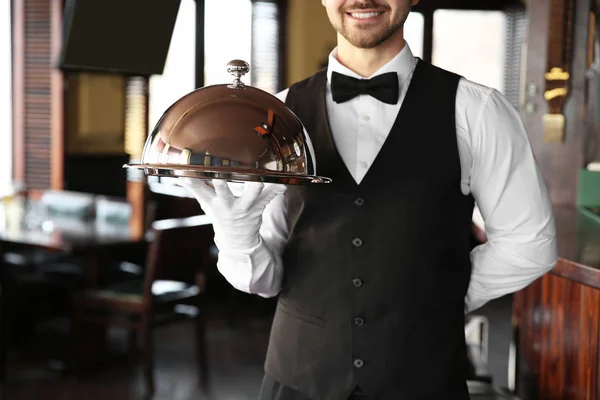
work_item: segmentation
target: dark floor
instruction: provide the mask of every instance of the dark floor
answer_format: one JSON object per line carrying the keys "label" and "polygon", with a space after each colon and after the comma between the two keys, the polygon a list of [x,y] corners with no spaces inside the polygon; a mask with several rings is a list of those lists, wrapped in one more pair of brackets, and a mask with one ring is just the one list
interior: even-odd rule
{"label": "dark floor", "polygon": [[[118,360],[105,365],[97,366],[98,370],[86,378],[78,379],[63,375],[45,362],[55,352],[60,354],[63,342],[47,332],[44,337],[11,353],[8,371],[9,375],[3,399],[10,400],[126,400],[146,399],[141,368],[129,364],[124,360]],[[208,332],[212,399],[235,400],[255,399],[262,376],[262,364],[268,339],[270,324],[269,311],[272,304],[258,300],[253,306],[247,304],[233,327],[227,325],[218,310],[212,310]],[[193,325],[185,323],[178,326],[163,328],[155,333],[157,389],[153,399],[163,400],[206,399],[198,389],[196,366],[193,349]],[[490,322],[490,342],[489,369],[496,385],[503,387],[507,385],[507,368],[510,331],[511,297],[507,297],[492,302],[477,312],[488,317]],[[110,333],[110,342],[115,350],[124,350],[125,336],[121,331],[115,330]],[[257,303],[261,312],[255,311]]]}

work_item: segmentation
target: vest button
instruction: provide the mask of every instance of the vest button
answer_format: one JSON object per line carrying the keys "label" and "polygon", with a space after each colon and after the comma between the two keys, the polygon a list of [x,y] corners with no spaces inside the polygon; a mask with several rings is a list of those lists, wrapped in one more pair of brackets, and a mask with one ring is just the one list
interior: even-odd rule
{"label": "vest button", "polygon": [[359,197],[360,198],[356,198],[354,202],[355,205],[360,207],[360,206],[364,205],[364,199]]}
{"label": "vest button", "polygon": [[363,242],[362,239],[358,238],[354,238],[352,241],[353,246],[358,247],[362,246]]}
{"label": "vest button", "polygon": [[353,361],[353,363],[354,367],[358,368],[362,368],[364,365],[364,361],[362,359],[358,358]]}
{"label": "vest button", "polygon": [[354,324],[359,327],[363,326],[365,322],[363,318],[359,317],[355,317],[357,318],[354,318]]}
{"label": "vest button", "polygon": [[354,278],[352,281],[353,286],[357,288],[361,287],[363,285],[363,281],[362,280],[358,278]]}

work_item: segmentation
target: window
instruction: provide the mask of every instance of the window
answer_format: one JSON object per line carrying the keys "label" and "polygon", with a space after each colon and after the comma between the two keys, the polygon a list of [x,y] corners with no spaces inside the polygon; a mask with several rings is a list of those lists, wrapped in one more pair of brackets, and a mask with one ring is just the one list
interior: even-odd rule
{"label": "window", "polygon": [[451,10],[438,10],[434,12],[433,35],[433,46],[432,63],[440,67],[457,73],[474,82],[494,88],[502,92],[504,91],[505,39],[505,13],[500,11],[473,11]]}
{"label": "window", "polygon": [[412,52],[415,57],[423,58],[423,50],[424,22],[424,18],[422,14],[417,12],[411,12],[408,17],[405,23],[404,28],[404,37],[410,48]]}
{"label": "window", "polygon": [[[148,81],[142,77],[132,77],[128,79],[127,88],[127,104],[125,140],[126,151],[130,155],[132,160],[139,161],[146,138],[163,114],[174,102],[195,89],[195,82],[196,26],[196,0],[182,0],[174,28],[163,72],[161,75],[152,75]],[[136,180],[140,172],[135,170],[128,170],[129,179]],[[156,177],[148,177],[148,182],[157,182],[162,180]]]}
{"label": "window", "polygon": [[272,94],[276,94],[279,90],[280,71],[279,42],[280,35],[279,30],[279,12],[278,5],[269,1],[255,1],[252,8],[252,69],[253,71],[251,84]]}
{"label": "window", "polygon": [[226,64],[233,59],[241,59],[251,64],[250,72],[243,78],[244,82],[273,94],[280,90],[279,84],[282,73],[280,63],[280,8],[276,1],[270,0],[205,0],[205,51],[204,80],[205,86],[230,82],[233,78],[226,72]]}
{"label": "window", "polygon": [[196,17],[196,0],[182,0],[180,8],[175,25],[163,73],[162,75],[155,75],[150,78],[149,85],[149,124],[151,130],[167,108],[181,97],[195,89]]}
{"label": "window", "polygon": [[[205,86],[230,82],[233,78],[227,72],[227,63],[234,59],[241,59],[251,64],[252,42],[252,0],[205,0],[205,49],[204,82]],[[252,84],[253,67],[243,79],[243,83]]]}
{"label": "window", "polygon": [[12,61],[11,40],[12,36],[11,11],[11,1],[2,1],[0,7],[0,87],[5,88],[4,90],[0,90],[0,130],[3,132],[2,137],[2,145],[0,148],[0,196],[6,193],[10,190],[12,179],[12,90],[6,90],[6,88],[12,88]]}

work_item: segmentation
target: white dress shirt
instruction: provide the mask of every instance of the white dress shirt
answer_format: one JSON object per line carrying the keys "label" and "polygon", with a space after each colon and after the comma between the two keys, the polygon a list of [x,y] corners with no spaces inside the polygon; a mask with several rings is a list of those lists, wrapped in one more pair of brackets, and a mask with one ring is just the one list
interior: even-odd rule
{"label": "white dress shirt", "polygon": [[[557,260],[554,223],[551,204],[545,183],[534,158],[527,135],[517,110],[502,94],[495,90],[461,78],[456,96],[456,134],[461,167],[461,189],[464,195],[473,194],[477,207],[476,213],[484,220],[488,242],[475,248],[471,253],[472,273],[466,301],[466,311],[472,311],[490,300],[521,289],[552,268]],[[329,83],[333,71],[358,78],[362,77],[338,63],[335,48],[329,56],[326,91],[326,103],[333,140],[342,159],[356,182],[360,183],[376,157],[393,125],[407,91],[417,61],[407,44],[399,54],[376,72],[373,76],[392,71],[397,72],[400,86],[399,102],[394,105],[385,104],[367,95],[360,95],[349,101],[338,104],[333,101]],[[276,296],[280,290],[284,266],[281,261],[281,255],[303,205],[285,201],[286,193],[275,198],[267,207],[263,216],[260,245],[243,252],[220,251],[217,268],[236,289],[266,297]],[[287,95],[287,89],[277,95],[284,102]],[[318,172],[318,156],[315,164]]]}

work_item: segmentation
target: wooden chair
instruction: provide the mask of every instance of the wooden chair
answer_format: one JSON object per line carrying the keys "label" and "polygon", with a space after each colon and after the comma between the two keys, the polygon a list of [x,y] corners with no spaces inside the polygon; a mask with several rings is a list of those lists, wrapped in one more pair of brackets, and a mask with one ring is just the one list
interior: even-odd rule
{"label": "wooden chair", "polygon": [[[129,246],[126,248],[115,248],[107,257],[112,264],[103,266],[101,279],[103,283],[131,279],[132,277],[139,278],[143,273],[147,255],[147,246],[138,246],[134,249]],[[127,198],[106,196],[96,196],[95,218],[96,230],[104,232],[117,232],[131,229],[131,221],[134,211],[132,205]],[[146,232],[150,230],[155,219],[156,205],[154,201],[150,201],[145,204],[145,220],[143,229]]]}
{"label": "wooden chair", "polygon": [[153,370],[154,360],[153,353],[152,332],[154,327],[191,317],[195,319],[199,376],[201,387],[208,390],[208,370],[205,337],[205,317],[202,305],[204,287],[203,268],[210,259],[209,249],[213,241],[214,235],[211,222],[206,215],[153,222],[150,232],[152,236],[143,277],[138,280],[131,280],[114,283],[106,287],[85,290],[75,296],[73,306],[74,360],[78,371],[81,366],[81,356],[90,352],[83,348],[85,328],[97,323],[102,326],[117,325],[128,329],[130,333],[130,345],[136,348],[138,332],[142,337],[142,348],[145,378],[149,392],[153,394],[155,387]]}

